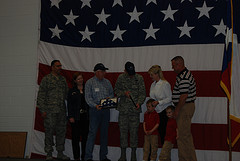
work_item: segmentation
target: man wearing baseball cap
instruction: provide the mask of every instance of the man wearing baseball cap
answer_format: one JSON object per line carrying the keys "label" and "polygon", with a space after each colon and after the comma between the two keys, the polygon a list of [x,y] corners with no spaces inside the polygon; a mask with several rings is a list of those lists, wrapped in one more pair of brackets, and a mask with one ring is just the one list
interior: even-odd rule
{"label": "man wearing baseball cap", "polygon": [[120,103],[119,101],[117,109],[119,112],[119,116],[118,120],[120,131],[120,138],[121,156],[119,160],[120,161],[126,161],[126,149],[128,146],[128,131],[130,134],[130,146],[132,150],[131,155],[131,161],[135,161],[137,160],[136,155],[136,150],[138,146],[138,131],[140,120],[141,106],[144,102],[146,96],[145,87],[144,81],[142,76],[138,74],[136,74],[134,64],[131,62],[127,62],[125,65],[125,69],[123,74],[120,74],[115,85],[114,93],[120,98]]}
{"label": "man wearing baseball cap", "polygon": [[100,153],[99,155],[100,161],[111,161],[107,158],[108,150],[107,146],[108,144],[108,129],[110,117],[110,110],[108,109],[101,109],[100,102],[101,99],[110,98],[114,97],[113,89],[111,84],[109,80],[105,79],[104,77],[106,73],[106,70],[109,70],[101,63],[99,63],[95,65],[94,70],[95,76],[90,79],[86,82],[85,89],[85,97],[86,101],[90,108],[89,111],[89,119],[90,121],[88,138],[87,140],[86,147],[85,160],[88,161],[92,161],[92,154],[95,142],[96,135],[99,127],[101,129],[100,136]]}

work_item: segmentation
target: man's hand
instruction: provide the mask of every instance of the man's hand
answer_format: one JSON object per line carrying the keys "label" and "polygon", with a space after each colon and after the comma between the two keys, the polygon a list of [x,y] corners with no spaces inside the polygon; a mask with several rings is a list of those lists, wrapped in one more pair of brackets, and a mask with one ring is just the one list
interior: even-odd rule
{"label": "man's hand", "polygon": [[43,112],[42,115],[41,115],[43,119],[45,119],[47,114],[46,112]]}
{"label": "man's hand", "polygon": [[158,101],[153,101],[152,104],[155,108],[159,103]]}
{"label": "man's hand", "polygon": [[151,135],[152,134],[151,129],[150,131],[146,131],[146,135]]}
{"label": "man's hand", "polygon": [[71,123],[74,123],[75,121],[73,117],[69,119],[70,124]]}
{"label": "man's hand", "polygon": [[101,105],[96,105],[97,110],[101,110],[102,109]]}
{"label": "man's hand", "polygon": [[140,106],[137,102],[136,107],[137,105],[136,109],[139,109],[140,107]]}
{"label": "man's hand", "polygon": [[129,99],[130,97],[130,91],[126,91],[125,94]]}
{"label": "man's hand", "polygon": [[178,116],[179,110],[177,109],[176,108],[173,114],[173,118],[176,119]]}

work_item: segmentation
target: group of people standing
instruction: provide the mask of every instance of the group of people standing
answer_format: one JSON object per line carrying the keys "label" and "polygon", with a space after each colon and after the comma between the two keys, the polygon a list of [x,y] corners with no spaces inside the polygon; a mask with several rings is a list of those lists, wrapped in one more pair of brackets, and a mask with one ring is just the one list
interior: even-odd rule
{"label": "group of people standing", "polygon": [[[66,129],[67,117],[72,127],[72,141],[73,155],[75,160],[79,160],[92,161],[92,156],[97,132],[100,128],[100,150],[99,155],[100,161],[111,161],[107,158],[108,150],[108,129],[110,118],[110,109],[102,108],[100,101],[107,98],[113,98],[115,93],[119,100],[117,108],[119,112],[118,122],[120,131],[120,143],[121,153],[119,161],[126,161],[126,149],[128,146],[128,134],[130,135],[131,161],[137,161],[136,150],[138,146],[138,132],[140,121],[141,106],[144,102],[146,98],[145,86],[143,77],[135,72],[135,65],[131,62],[126,62],[124,73],[120,74],[113,89],[110,81],[104,78],[107,68],[101,63],[96,64],[93,71],[96,74],[85,83],[82,74],[78,72],[74,73],[73,78],[73,87],[69,91],[65,78],[60,75],[61,69],[61,64],[59,60],[54,60],[51,64],[52,72],[43,78],[39,88],[37,104],[44,120],[45,134],[45,147],[44,149],[47,154],[46,160],[53,160],[52,155],[54,142],[53,137],[54,131],[56,134],[56,142],[57,158],[63,160],[69,160],[69,157],[63,154]],[[194,113],[195,107],[194,102],[196,98],[196,85],[192,73],[184,66],[184,59],[180,56],[176,56],[171,60],[173,69],[177,73],[176,82],[172,93],[170,85],[164,77],[160,66],[156,65],[152,66],[148,72],[153,80],[149,95],[151,99],[146,102],[147,110],[144,115],[144,119],[143,128],[145,133],[144,142],[144,153],[143,160],[147,161],[149,157],[151,161],[155,161],[157,157],[158,141],[158,134],[160,136],[163,147],[158,161],[166,161],[171,160],[171,149],[177,140],[178,147],[179,161],[197,161],[196,157],[195,150],[191,133],[191,119]],[[66,114],[65,99],[67,100],[68,117]],[[82,137],[81,146],[81,157],[80,154],[80,136]],[[151,146],[151,155],[149,154]]]}

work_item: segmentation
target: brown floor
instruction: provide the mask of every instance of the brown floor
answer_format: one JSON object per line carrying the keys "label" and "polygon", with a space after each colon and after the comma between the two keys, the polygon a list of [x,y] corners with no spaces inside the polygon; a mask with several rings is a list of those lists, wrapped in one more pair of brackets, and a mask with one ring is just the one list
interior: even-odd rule
{"label": "brown floor", "polygon": [[[24,159],[10,158],[0,158],[0,161],[45,161],[45,159]],[[56,159],[54,159],[54,161],[59,161]]]}
{"label": "brown floor", "polygon": [[24,159],[10,158],[0,158],[0,161],[45,161],[45,159]]}

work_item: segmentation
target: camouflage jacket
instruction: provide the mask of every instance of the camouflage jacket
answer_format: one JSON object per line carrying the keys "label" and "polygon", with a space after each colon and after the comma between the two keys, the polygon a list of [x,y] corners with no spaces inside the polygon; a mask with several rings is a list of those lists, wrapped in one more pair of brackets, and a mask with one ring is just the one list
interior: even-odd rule
{"label": "camouflage jacket", "polygon": [[130,91],[130,94],[135,104],[137,104],[137,103],[141,106],[144,102],[146,95],[145,86],[144,81],[142,76],[138,74],[136,74],[132,77],[129,77],[128,74],[125,73],[121,74],[120,74],[115,85],[115,87],[114,91],[118,98],[120,98],[120,100],[118,104],[117,110],[122,113],[126,113],[130,112],[135,113],[141,113],[141,107],[138,109],[137,110],[130,98],[128,98],[125,94],[126,91]]}
{"label": "camouflage jacket", "polygon": [[39,87],[38,95],[37,100],[37,105],[41,112],[49,112],[53,113],[66,112],[66,108],[65,101],[67,94],[68,90],[68,86],[65,78],[62,76],[61,75],[57,77],[52,74],[49,74],[43,78]]}

